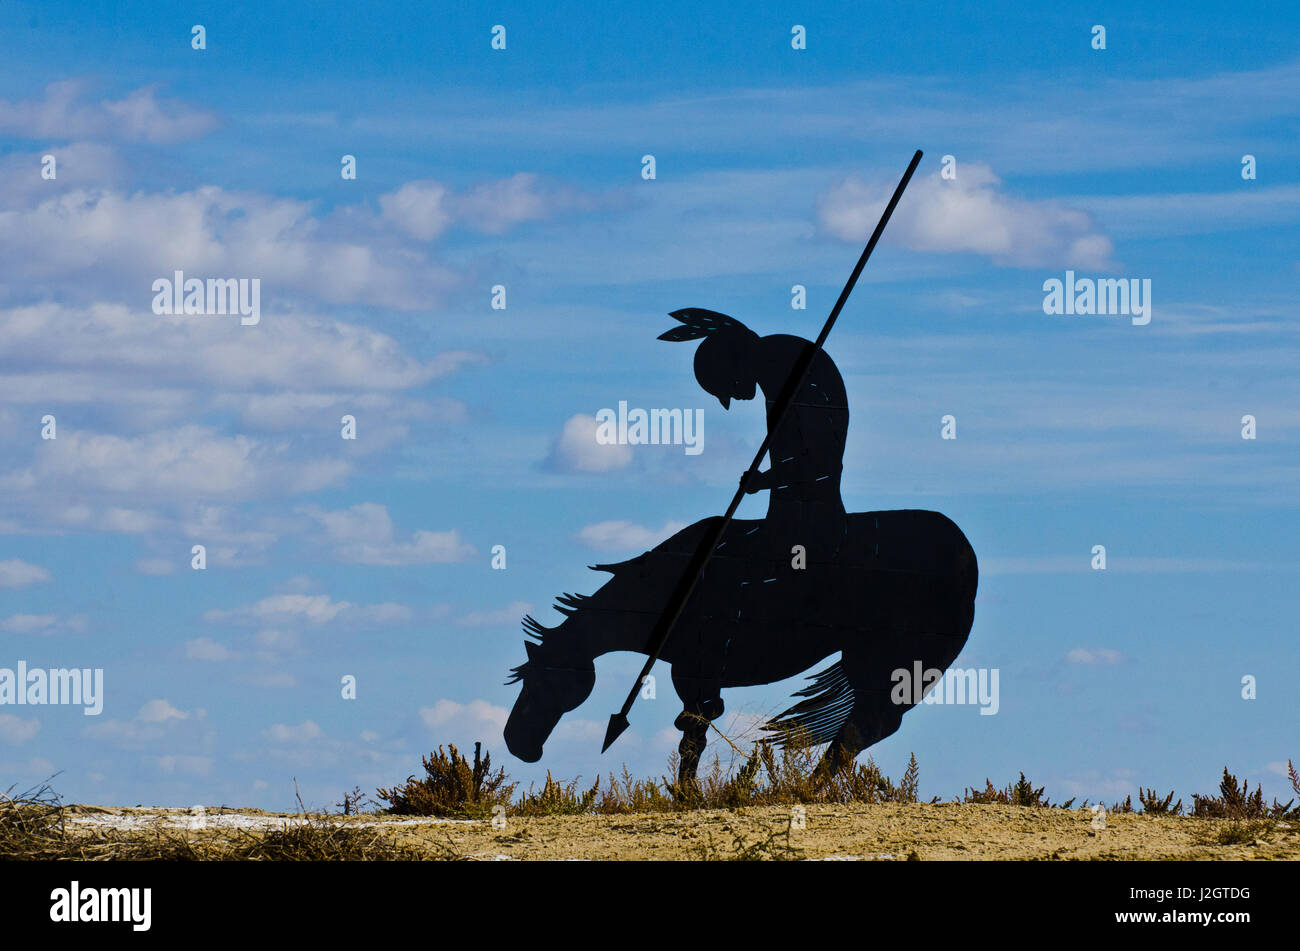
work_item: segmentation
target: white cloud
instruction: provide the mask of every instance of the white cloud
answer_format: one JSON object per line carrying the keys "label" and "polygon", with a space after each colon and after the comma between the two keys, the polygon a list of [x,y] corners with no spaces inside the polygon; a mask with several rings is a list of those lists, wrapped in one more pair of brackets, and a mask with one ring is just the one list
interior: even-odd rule
{"label": "white cloud", "polygon": [[[242,435],[224,436],[204,426],[190,425],[129,437],[73,431],[61,434],[33,459],[31,467],[0,477],[0,484],[16,490],[96,490],[133,496],[182,498],[213,497],[246,498],[265,492],[309,492],[340,483],[351,468],[345,460],[326,458],[307,460],[290,458],[288,443],[261,441]],[[148,531],[159,524],[149,514],[111,508],[102,523],[110,531]]]}
{"label": "white cloud", "polygon": [[618,552],[637,549],[649,549],[686,527],[686,523],[669,520],[660,530],[653,529],[624,520],[612,520],[586,526],[577,533],[577,539],[595,550],[609,552]]}
{"label": "white cloud", "polygon": [[52,579],[50,573],[42,567],[17,559],[11,559],[4,561],[0,561],[0,588],[15,589],[27,587],[35,584],[48,582]]}
{"label": "white cloud", "polygon": [[[497,235],[519,223],[548,217],[560,209],[591,204],[572,190],[540,186],[534,175],[520,174],[453,197],[438,182],[411,182],[381,197],[379,214],[368,204],[340,205],[319,214],[314,202],[205,185],[186,191],[123,191],[106,184],[8,193],[0,217],[0,296],[8,280],[30,294],[45,291],[74,301],[115,300],[150,309],[153,281],[183,270],[187,277],[259,278],[263,324],[283,319],[285,312],[306,301],[417,311],[431,311],[465,279],[461,272],[435,258],[429,243],[453,223]],[[228,325],[249,336],[237,319],[189,318],[177,322]]]}
{"label": "white cloud", "polygon": [[192,713],[179,710],[164,699],[153,699],[142,705],[131,720],[108,720],[88,725],[83,732],[86,737],[111,743],[124,747],[136,747],[164,739],[172,727],[184,721],[204,719],[204,711],[198,709]]}
{"label": "white cloud", "polygon": [[462,350],[443,352],[424,362],[407,354],[393,337],[359,325],[302,314],[265,315],[257,327],[241,327],[238,322],[198,317],[169,317],[153,315],[146,282],[136,304],[94,303],[83,305],[46,302],[0,310],[0,358],[22,371],[6,373],[0,395],[8,402],[32,402],[35,393],[55,393],[63,402],[99,402],[108,390],[119,400],[125,387],[140,402],[147,398],[175,400],[178,393],[204,389],[296,400],[296,408],[310,409],[324,405],[322,390],[389,392],[417,387],[487,360],[482,353]]}
{"label": "white cloud", "polygon": [[457,216],[474,229],[499,236],[518,223],[546,218],[559,208],[573,204],[584,204],[570,191],[563,191],[541,187],[536,175],[529,173],[519,173],[509,178],[479,186],[456,199]]}
{"label": "white cloud", "polygon": [[460,562],[477,555],[476,547],[462,542],[458,530],[440,531],[416,530],[408,541],[398,541],[393,524],[386,507],[376,503],[361,503],[344,510],[328,511],[313,507],[303,510],[323,526],[340,560],[351,563],[378,565],[401,565]]}
{"label": "white cloud", "polygon": [[86,85],[76,79],[51,83],[46,87],[43,99],[14,102],[0,100],[0,133],[29,139],[106,138],[155,143],[172,143],[199,138],[217,126],[217,121],[212,114],[189,107],[176,100],[158,99],[156,85],[144,86],[117,100],[105,99],[98,102],[81,102]]}
{"label": "white cloud", "polygon": [[379,201],[383,217],[404,233],[420,241],[430,241],[442,234],[451,223],[453,215],[447,204],[449,192],[447,187],[435,181],[410,181],[395,191],[380,196]]}
{"label": "white cloud", "polygon": [[185,655],[188,659],[209,662],[221,662],[233,659],[236,655],[227,647],[208,638],[201,637],[187,641],[185,645]]}
{"label": "white cloud", "polygon": [[[180,270],[192,277],[255,277],[261,280],[261,325],[279,319],[288,301],[300,298],[336,304],[355,303],[406,310],[428,309],[459,281],[457,275],[418,248],[394,246],[393,237],[366,226],[365,215],[340,210],[334,220],[317,217],[310,202],[205,186],[190,191],[125,193],[101,188],[71,190],[49,197],[32,207],[0,211],[0,279],[21,281],[28,290],[46,288],[81,299],[109,297],[151,308],[153,281]],[[227,325],[247,334],[253,329],[232,318],[154,318],[154,324],[166,321]],[[24,248],[21,272],[13,259]]]}
{"label": "white cloud", "polygon": [[279,651],[290,650],[298,646],[299,638],[296,632],[273,629],[263,629],[255,634],[255,640],[258,645],[266,649]]}
{"label": "white cloud", "polygon": [[7,743],[16,745],[24,743],[34,738],[40,729],[40,721],[36,719],[24,719],[8,714],[0,714],[0,739]]}
{"label": "white cloud", "polygon": [[244,677],[242,681],[258,687],[269,688],[292,688],[298,686],[298,679],[288,672],[263,671],[249,674]]}
{"label": "white cloud", "polygon": [[135,570],[141,574],[157,576],[168,575],[174,572],[175,568],[173,563],[165,559],[143,559],[136,562],[135,566]]}
{"label": "white cloud", "polygon": [[1123,655],[1118,651],[1112,649],[1102,648],[1091,649],[1075,648],[1068,652],[1066,659],[1070,664],[1085,665],[1116,665],[1121,663],[1124,659]]}
{"label": "white cloud", "polygon": [[527,602],[515,601],[501,609],[490,611],[480,611],[470,612],[459,619],[458,624],[468,627],[487,627],[505,625],[518,625],[524,615],[533,612],[533,606]]}
{"label": "white cloud", "polygon": [[395,191],[382,195],[379,200],[383,218],[408,236],[421,241],[429,241],[441,236],[454,222],[487,234],[500,235],[519,223],[544,219],[566,209],[596,207],[597,201],[574,190],[543,182],[536,174],[520,172],[508,178],[483,184],[461,194],[455,194],[443,184],[431,180],[409,181]]}
{"label": "white cloud", "polygon": [[230,610],[213,609],[204,614],[205,621],[219,622],[228,619],[248,619],[260,621],[279,621],[306,620],[316,624],[332,621],[342,612],[353,606],[347,601],[335,601],[328,595],[280,594],[266,597],[250,605]]}
{"label": "white cloud", "polygon": [[115,533],[140,534],[158,530],[163,523],[162,519],[152,513],[115,506],[110,506],[103,511],[99,524],[102,530]]}
{"label": "white cloud", "polygon": [[[1009,196],[999,190],[1000,181],[988,166],[976,163],[961,163],[955,180],[943,181],[937,173],[914,182],[892,217],[889,234],[908,247],[920,251],[977,253],[988,257],[998,264],[1018,266],[1072,267],[1103,270],[1111,266],[1112,244],[1087,213],[1053,201],[1032,201]],[[868,185],[849,178],[820,199],[817,217],[822,228],[837,238],[861,243],[872,233],[894,187],[889,184]]]}
{"label": "white cloud", "polygon": [[360,615],[371,622],[380,624],[401,622],[410,620],[413,616],[413,612],[408,606],[392,602],[386,602],[357,608]]}
{"label": "white cloud", "polygon": [[173,719],[185,720],[191,715],[174,707],[166,699],[154,699],[145,703],[138,711],[136,717],[142,723],[161,723]]}
{"label": "white cloud", "polygon": [[633,459],[632,446],[617,444],[602,444],[597,441],[596,436],[599,424],[595,416],[577,414],[566,421],[560,434],[556,439],[544,464],[546,468],[556,471],[575,473],[581,472],[598,473],[613,471],[627,467]]}
{"label": "white cloud", "polygon": [[215,762],[212,757],[188,755],[165,755],[156,757],[155,764],[160,771],[170,774],[175,773],[180,773],[202,777],[210,775]]}
{"label": "white cloud", "polygon": [[419,714],[422,721],[429,730],[441,733],[454,732],[469,737],[473,735],[471,741],[482,739],[486,736],[494,739],[500,736],[510,712],[505,708],[491,704],[481,699],[476,699],[465,705],[448,699],[440,699],[433,706],[420,708]]}
{"label": "white cloud", "polygon": [[[225,622],[288,624],[295,622],[306,622],[316,625],[326,624],[342,618],[354,623],[360,622],[377,624],[394,623],[408,620],[414,615],[409,607],[392,602],[369,605],[359,605],[344,601],[336,601],[326,594],[283,593],[269,596],[251,604],[228,610],[215,609],[205,612],[204,619],[209,622]],[[292,636],[276,630],[264,630],[256,636],[261,646],[275,650],[297,643]]]}
{"label": "white cloud", "polygon": [[263,737],[274,742],[297,744],[306,743],[319,738],[323,735],[323,730],[313,721],[307,720],[295,726],[277,723],[263,731]]}
{"label": "white cloud", "polygon": [[[63,191],[108,184],[123,177],[126,164],[113,147],[95,143],[77,142],[35,152],[11,152],[0,159],[0,204],[11,208],[29,205]],[[57,179],[49,180],[28,173],[32,168],[41,167],[44,155],[55,155]]]}
{"label": "white cloud", "polygon": [[58,622],[58,617],[50,615],[15,614],[0,621],[0,630],[13,633],[52,633]]}

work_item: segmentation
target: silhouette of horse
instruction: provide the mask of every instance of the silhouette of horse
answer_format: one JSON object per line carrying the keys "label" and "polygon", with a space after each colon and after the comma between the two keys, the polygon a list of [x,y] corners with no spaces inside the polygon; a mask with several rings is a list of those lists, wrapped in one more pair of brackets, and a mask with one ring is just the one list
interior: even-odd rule
{"label": "silhouette of horse", "polygon": [[[812,683],[794,696],[804,698],[764,726],[778,742],[829,743],[820,768],[832,772],[895,730],[916,699],[909,690],[900,698],[893,671],[946,669],[961,651],[972,626],[978,575],[976,555],[961,530],[943,514],[917,509],[848,514],[843,540],[805,546],[806,567],[799,567],[787,539],[771,539],[765,520],[733,520],[659,656],[671,666],[673,685],[684,707],[674,724],[682,733],[679,782],[693,782],[710,723],[724,712],[721,689],[770,683],[796,675],[839,651],[841,659],[811,677]],[[563,594],[555,607],[567,618],[553,629],[525,616],[527,661],[512,672],[521,689],[503,732],[511,754],[534,763],[562,715],[583,703],[595,685],[594,657],[614,651],[645,652],[651,628],[713,520],[704,518],[649,551],[622,563],[590,566],[614,576],[592,595]]]}

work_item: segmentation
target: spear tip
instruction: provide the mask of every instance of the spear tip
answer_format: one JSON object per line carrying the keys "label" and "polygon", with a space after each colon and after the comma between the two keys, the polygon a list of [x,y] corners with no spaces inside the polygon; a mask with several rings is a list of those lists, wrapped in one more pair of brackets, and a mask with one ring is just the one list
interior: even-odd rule
{"label": "spear tip", "polygon": [[604,753],[630,725],[627,716],[621,713],[616,713],[610,717],[601,752]]}

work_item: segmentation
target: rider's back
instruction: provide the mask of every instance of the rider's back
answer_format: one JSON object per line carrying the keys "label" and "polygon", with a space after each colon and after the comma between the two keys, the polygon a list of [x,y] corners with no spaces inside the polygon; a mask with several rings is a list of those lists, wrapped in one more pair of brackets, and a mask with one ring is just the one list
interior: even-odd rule
{"label": "rider's back", "polygon": [[[782,424],[773,432],[769,452],[772,476],[768,517],[794,521],[821,520],[844,516],[839,489],[849,416],[844,382],[832,359],[823,351],[819,351]],[[797,336],[778,334],[759,339],[759,381],[766,398],[769,428],[774,422],[775,403],[798,360],[812,344]]]}

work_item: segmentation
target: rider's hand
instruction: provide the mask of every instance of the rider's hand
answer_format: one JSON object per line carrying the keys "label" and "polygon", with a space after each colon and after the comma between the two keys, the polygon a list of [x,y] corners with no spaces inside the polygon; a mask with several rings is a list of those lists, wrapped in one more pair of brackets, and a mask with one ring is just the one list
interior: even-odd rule
{"label": "rider's hand", "polygon": [[745,486],[745,490],[746,494],[754,494],[762,489],[762,473],[757,470],[748,470],[741,478],[741,484]]}

